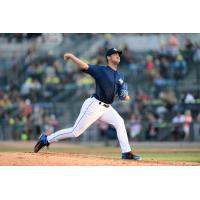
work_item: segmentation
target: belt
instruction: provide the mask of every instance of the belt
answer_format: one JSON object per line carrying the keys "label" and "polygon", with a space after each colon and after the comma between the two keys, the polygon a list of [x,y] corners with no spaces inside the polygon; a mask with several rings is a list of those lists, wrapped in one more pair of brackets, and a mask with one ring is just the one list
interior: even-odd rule
{"label": "belt", "polygon": [[109,105],[102,102],[99,102],[100,105],[102,105],[107,108],[109,107]]}
{"label": "belt", "polygon": [[105,103],[98,100],[95,96],[91,96],[92,99],[93,97],[99,101],[99,105],[101,105],[107,108],[109,108],[110,105],[109,104],[105,104]]}

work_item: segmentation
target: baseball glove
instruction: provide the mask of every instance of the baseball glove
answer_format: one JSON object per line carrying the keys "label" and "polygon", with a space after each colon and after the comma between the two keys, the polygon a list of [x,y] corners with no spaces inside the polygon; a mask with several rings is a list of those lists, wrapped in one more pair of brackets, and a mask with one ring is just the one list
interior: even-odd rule
{"label": "baseball glove", "polygon": [[126,96],[128,96],[128,84],[127,83],[123,83],[123,84],[119,86],[118,91],[118,95],[119,99],[123,101],[126,100]]}

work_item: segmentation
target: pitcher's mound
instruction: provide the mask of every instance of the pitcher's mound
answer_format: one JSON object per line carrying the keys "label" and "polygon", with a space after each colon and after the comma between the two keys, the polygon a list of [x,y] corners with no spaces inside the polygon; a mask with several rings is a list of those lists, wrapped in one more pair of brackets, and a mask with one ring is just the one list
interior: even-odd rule
{"label": "pitcher's mound", "polygon": [[135,161],[129,160],[123,160],[119,158],[97,157],[98,156],[86,155],[79,154],[65,153],[52,153],[54,152],[46,153],[32,153],[28,152],[24,153],[20,152],[16,152],[12,153],[8,152],[3,152],[5,153],[0,153],[0,165],[3,166],[170,166],[174,165],[179,166],[189,166],[200,165],[199,163],[189,162],[178,162],[172,161],[150,160]]}

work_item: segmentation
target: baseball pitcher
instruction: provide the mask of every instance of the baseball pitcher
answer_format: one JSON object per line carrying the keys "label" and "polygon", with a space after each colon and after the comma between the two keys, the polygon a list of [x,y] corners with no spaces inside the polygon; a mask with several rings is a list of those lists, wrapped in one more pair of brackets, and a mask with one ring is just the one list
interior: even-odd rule
{"label": "baseball pitcher", "polygon": [[83,103],[80,113],[73,127],[65,129],[60,130],[51,134],[42,133],[39,139],[34,148],[34,152],[36,153],[42,148],[46,146],[48,147],[50,144],[67,138],[71,138],[80,136],[89,126],[99,119],[113,125],[116,130],[122,153],[122,159],[141,160],[141,157],[132,153],[129,143],[125,126],[124,121],[117,111],[113,108],[111,104],[112,104],[116,95],[118,96],[120,100],[125,101],[129,100],[128,91],[128,85],[124,82],[124,78],[118,71],[118,65],[120,62],[120,56],[122,55],[122,51],[113,48],[106,51],[107,66],[90,65],[84,62],[71,53],[64,53],[64,61],[72,60],[82,72],[90,74],[95,80],[96,88],[96,92]]}

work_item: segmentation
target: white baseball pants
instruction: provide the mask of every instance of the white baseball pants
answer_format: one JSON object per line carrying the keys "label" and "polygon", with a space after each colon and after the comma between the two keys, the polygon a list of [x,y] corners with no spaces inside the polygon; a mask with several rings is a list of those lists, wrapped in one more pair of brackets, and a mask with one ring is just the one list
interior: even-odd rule
{"label": "white baseball pants", "polygon": [[114,126],[117,132],[117,136],[119,141],[122,152],[123,153],[131,151],[124,122],[122,118],[117,112],[111,105],[108,108],[104,106],[102,102],[100,105],[100,101],[93,97],[91,98],[86,99],[82,106],[80,113],[73,127],[65,129],[60,130],[54,133],[53,133],[47,137],[48,142],[51,143],[68,138],[78,137],[79,136],[92,124],[98,119],[99,119],[108,123]]}

